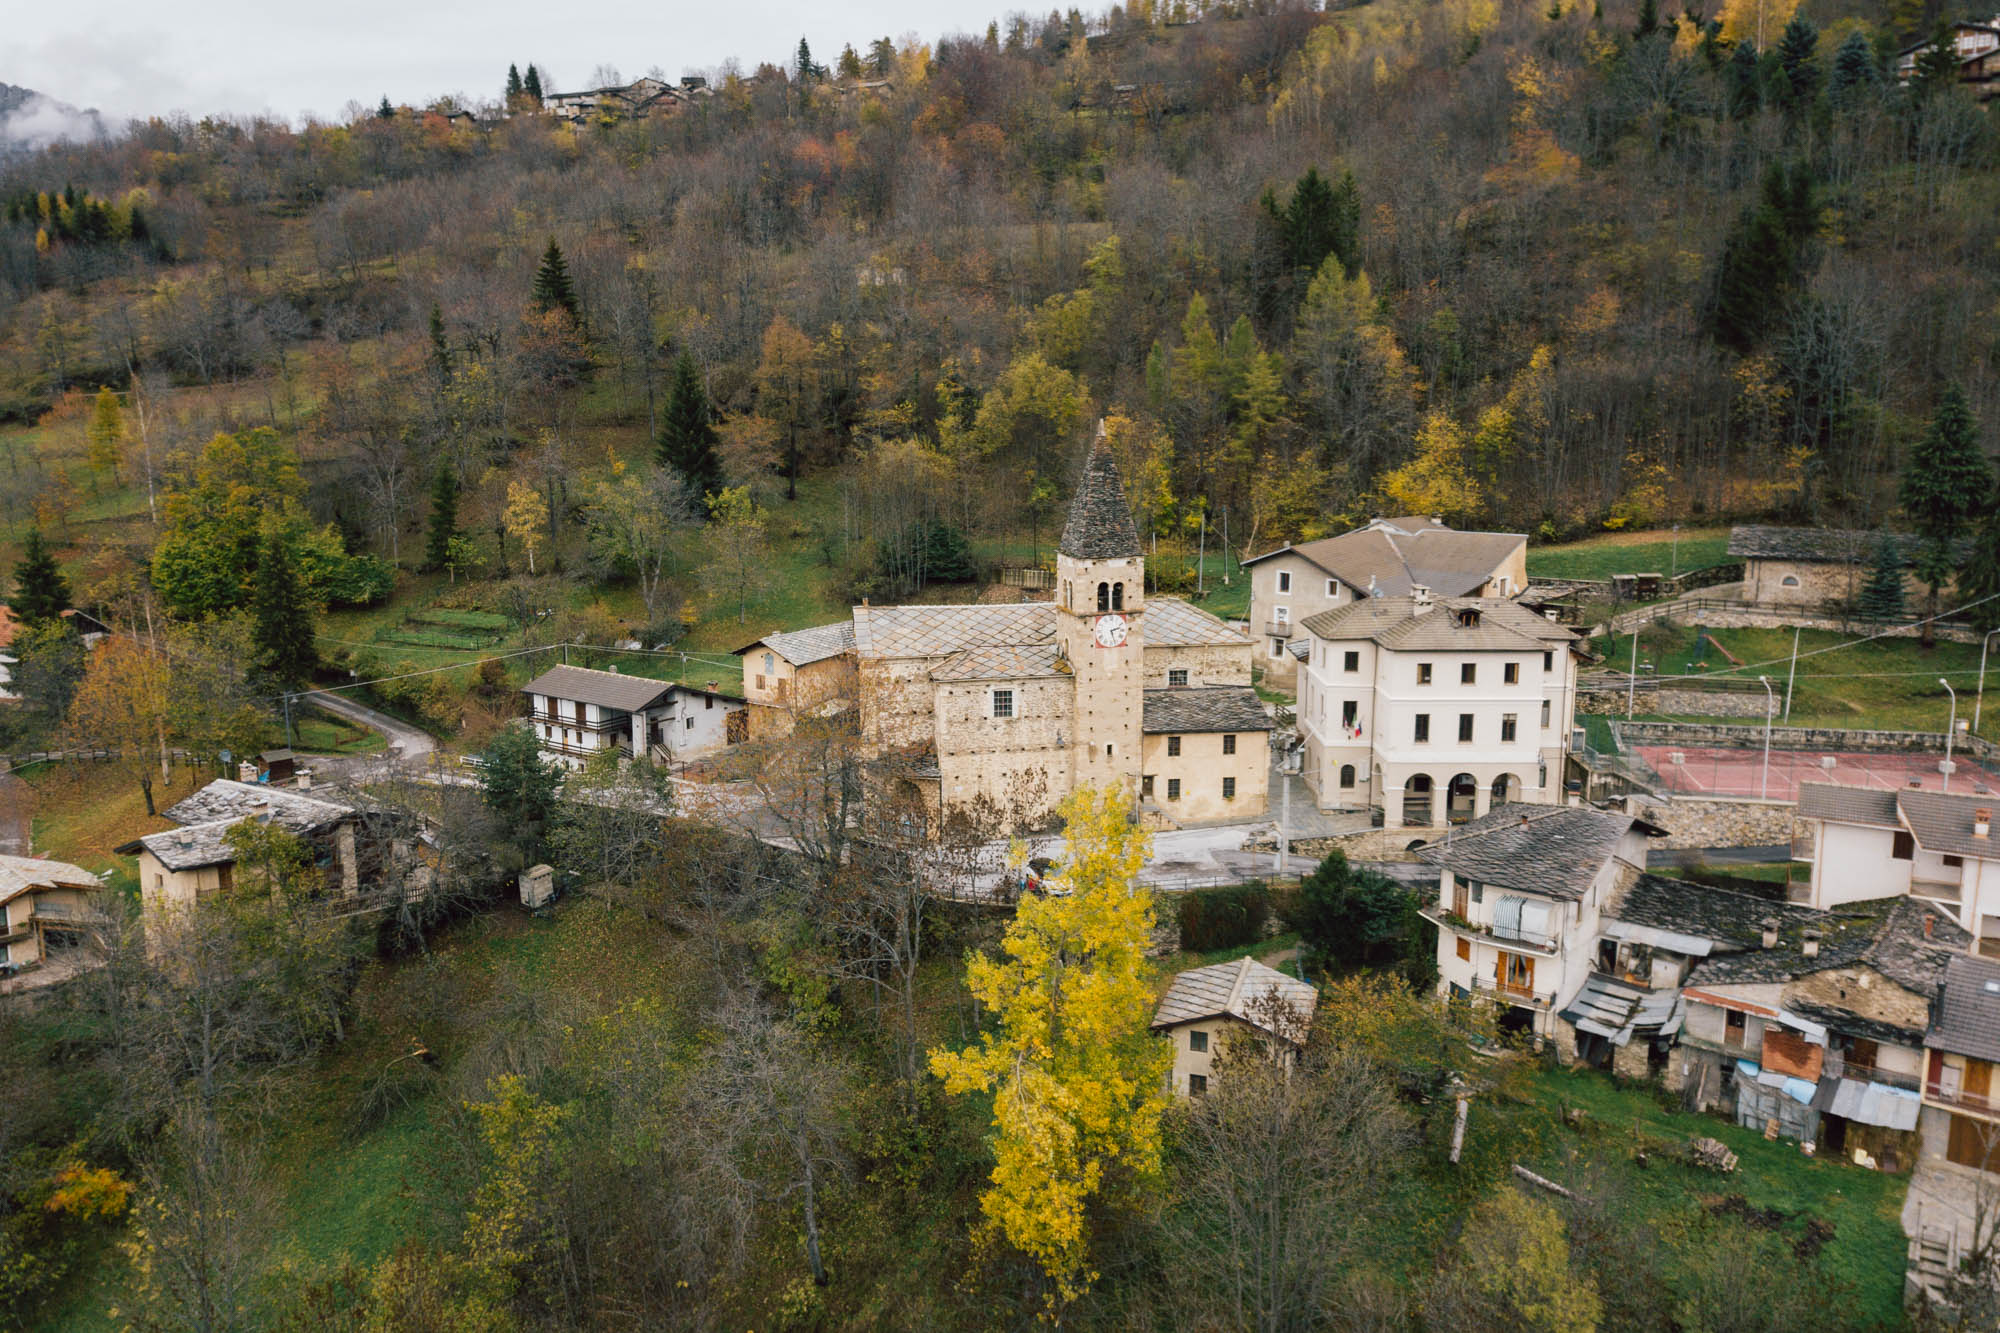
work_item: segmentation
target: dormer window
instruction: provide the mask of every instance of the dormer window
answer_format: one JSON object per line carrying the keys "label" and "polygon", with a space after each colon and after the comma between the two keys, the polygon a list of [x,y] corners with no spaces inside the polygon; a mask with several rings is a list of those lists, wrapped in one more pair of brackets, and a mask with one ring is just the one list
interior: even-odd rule
{"label": "dormer window", "polygon": [[1463,628],[1476,628],[1480,622],[1480,612],[1478,608],[1461,608],[1457,614],[1457,624]]}

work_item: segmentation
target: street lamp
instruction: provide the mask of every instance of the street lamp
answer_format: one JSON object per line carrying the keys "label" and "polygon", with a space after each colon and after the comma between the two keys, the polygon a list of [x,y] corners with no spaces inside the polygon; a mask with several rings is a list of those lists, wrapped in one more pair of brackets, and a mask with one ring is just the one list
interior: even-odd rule
{"label": "street lamp", "polygon": [[1989,631],[1982,640],[1982,649],[1972,731],[1975,735],[1979,732],[1981,708],[1983,704],[1983,688],[1986,669],[1987,655],[1994,635],[2000,634],[2000,627]]}
{"label": "street lamp", "polygon": [[1760,799],[1768,799],[1769,758],[1773,718],[1776,710],[1775,698],[1772,685],[1768,677],[1759,675],[1758,681],[1765,687],[1767,694],[1767,707],[1760,790]]}
{"label": "street lamp", "polygon": [[1951,699],[1951,708],[1946,735],[1946,751],[1942,768],[1943,778],[1943,790],[1948,793],[1952,767],[1952,752],[1956,721],[1955,715],[1956,705],[1955,691],[1946,678],[1940,676],[1939,683],[1949,692]]}

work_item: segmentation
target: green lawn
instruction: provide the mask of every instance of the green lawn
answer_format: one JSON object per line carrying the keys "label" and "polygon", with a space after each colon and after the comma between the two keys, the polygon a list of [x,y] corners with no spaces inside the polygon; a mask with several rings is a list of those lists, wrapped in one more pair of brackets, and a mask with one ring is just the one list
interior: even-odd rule
{"label": "green lawn", "polygon": [[[1798,636],[1799,660],[1790,716],[1790,725],[1909,730],[1943,732],[1952,712],[1951,696],[1938,679],[1949,679],[1958,696],[1957,718],[1970,722],[1978,692],[1979,646],[1942,642],[1927,651],[1914,639],[1882,639],[1826,652],[1856,635],[1808,630]],[[1784,629],[1727,629],[1712,631],[1698,647],[1695,627],[1657,624],[1642,631],[1639,658],[1663,675],[1712,675],[1754,682],[1760,674],[1769,678],[1777,696],[1782,726],[1784,694],[1794,636]],[[1630,662],[1631,635],[1592,641],[1610,667],[1622,669]],[[2000,708],[1982,711],[1980,734],[1988,739],[2000,738]],[[2000,664],[1988,672],[2000,682]]]}
{"label": "green lawn", "polygon": [[1609,580],[1614,574],[1657,572],[1665,577],[1726,562],[1729,528],[1684,528],[1676,540],[1670,530],[1652,530],[1606,534],[1571,543],[1529,548],[1526,558],[1529,577]]}
{"label": "green lawn", "polygon": [[296,749],[301,753],[346,755],[377,752],[386,748],[386,742],[380,733],[307,709],[302,709],[295,718],[294,733]]}

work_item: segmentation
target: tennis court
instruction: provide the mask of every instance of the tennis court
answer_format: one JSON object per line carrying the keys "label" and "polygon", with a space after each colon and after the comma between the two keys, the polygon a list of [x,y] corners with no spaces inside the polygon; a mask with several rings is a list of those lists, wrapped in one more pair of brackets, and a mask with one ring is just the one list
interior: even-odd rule
{"label": "tennis court", "polygon": [[1902,789],[1918,783],[1925,789],[1967,794],[2000,791],[2000,772],[1962,754],[1955,754],[1948,787],[1940,768],[1941,754],[1771,750],[1767,774],[1762,748],[1704,747],[1642,745],[1633,747],[1633,755],[1659,774],[1665,787],[1676,794],[1748,797],[1768,796],[1772,800],[1795,800],[1801,782],[1826,782],[1879,789]]}

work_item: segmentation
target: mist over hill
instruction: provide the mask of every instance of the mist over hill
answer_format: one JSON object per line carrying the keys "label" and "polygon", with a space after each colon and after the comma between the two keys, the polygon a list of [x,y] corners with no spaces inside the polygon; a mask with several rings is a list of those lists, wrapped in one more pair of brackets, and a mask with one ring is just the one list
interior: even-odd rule
{"label": "mist over hill", "polygon": [[107,133],[102,117],[96,110],[82,110],[31,89],[0,82],[0,156],[30,152],[62,142],[85,142],[105,138]]}

